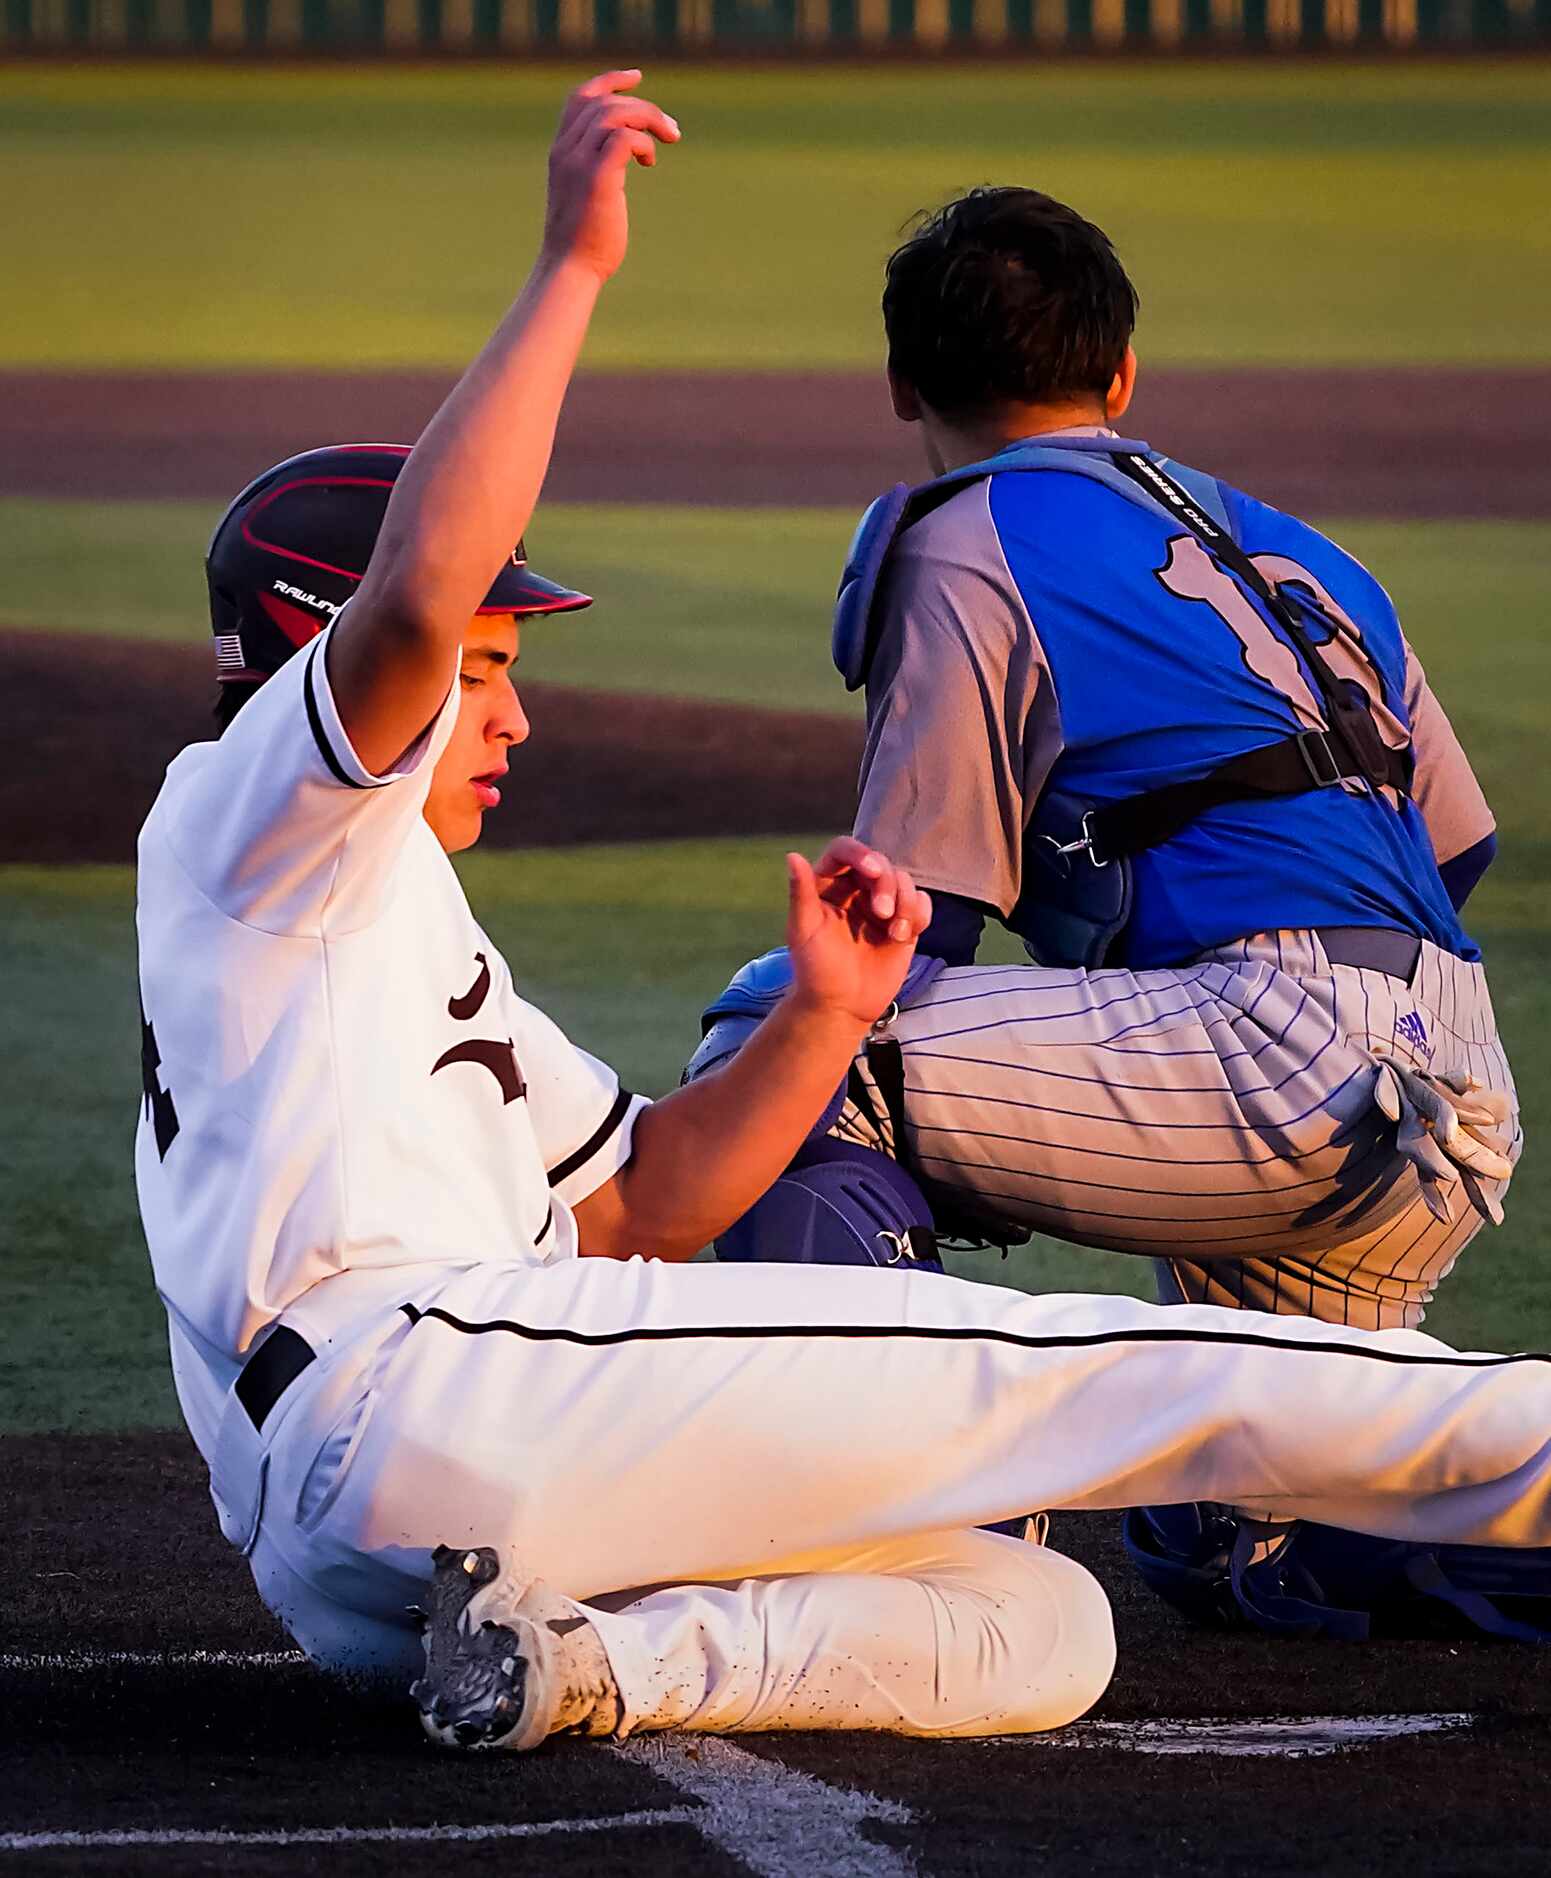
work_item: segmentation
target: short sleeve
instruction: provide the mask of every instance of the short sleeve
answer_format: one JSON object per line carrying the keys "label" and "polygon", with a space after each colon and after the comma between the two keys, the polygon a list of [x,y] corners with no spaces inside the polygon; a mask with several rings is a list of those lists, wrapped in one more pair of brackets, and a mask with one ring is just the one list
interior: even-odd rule
{"label": "short sleeve", "polygon": [[195,747],[169,769],[168,785],[153,811],[180,866],[209,901],[230,919],[276,935],[341,934],[368,926],[382,908],[405,843],[420,821],[436,762],[451,735],[457,712],[456,657],[450,666],[447,696],[436,718],[387,774],[375,775],[361,763],[346,733],[327,677],[327,649],[336,627],[330,627],[262,686],[216,743]]}
{"label": "short sleeve", "polygon": [[1441,866],[1476,845],[1495,830],[1495,818],[1448,717],[1429,686],[1421,662],[1407,642],[1405,698],[1415,762],[1412,795],[1426,823],[1436,859]]}
{"label": "short sleeve", "polygon": [[630,1157],[635,1120],[648,1101],[622,1087],[614,1070],[572,1043],[555,1023],[532,1005],[516,1000],[517,1055],[526,1085],[529,1111],[552,1192],[573,1207],[613,1177]]}
{"label": "short sleeve", "polygon": [[1053,687],[1030,616],[1006,562],[990,513],[987,482],[971,486],[905,532],[883,577],[877,601],[881,616],[878,648],[867,682],[868,722],[855,833],[908,869],[922,885],[1010,913],[1020,894],[1024,829],[1061,745]]}

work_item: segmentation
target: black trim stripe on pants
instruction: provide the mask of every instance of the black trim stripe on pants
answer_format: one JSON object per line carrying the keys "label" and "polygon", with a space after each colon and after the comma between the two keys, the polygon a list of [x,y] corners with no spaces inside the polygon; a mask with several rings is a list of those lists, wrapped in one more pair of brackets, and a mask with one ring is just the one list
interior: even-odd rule
{"label": "black trim stripe on pants", "polygon": [[608,1332],[586,1332],[563,1327],[538,1327],[503,1318],[475,1324],[435,1306],[423,1310],[407,1302],[401,1308],[414,1326],[432,1319],[464,1335],[509,1334],[528,1341],[569,1343],[593,1348],[637,1342],[706,1341],[747,1338],[760,1340],[904,1338],[953,1342],[989,1342],[1031,1350],[1080,1349],[1119,1344],[1202,1344],[1343,1355],[1399,1366],[1482,1369],[1523,1364],[1551,1364],[1551,1353],[1479,1354],[1403,1352],[1321,1340],[1289,1340],[1247,1332],[1220,1332],[1163,1328],[1098,1332],[1076,1336],[1038,1336],[974,1327],[843,1325],[749,1325],[635,1328]]}

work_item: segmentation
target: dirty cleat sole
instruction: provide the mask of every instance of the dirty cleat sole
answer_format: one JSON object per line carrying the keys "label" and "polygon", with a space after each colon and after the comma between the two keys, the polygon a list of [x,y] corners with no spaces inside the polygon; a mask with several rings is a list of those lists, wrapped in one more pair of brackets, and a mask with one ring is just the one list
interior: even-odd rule
{"label": "dirty cleat sole", "polygon": [[[411,1687],[427,1735],[440,1746],[526,1752],[557,1731],[609,1734],[620,1724],[620,1697],[602,1642],[584,1609],[535,1580],[518,1597],[499,1585],[501,1562],[493,1547],[437,1548],[433,1556],[433,1577],[423,1612],[426,1674]],[[481,1622],[476,1603],[492,1615]]]}
{"label": "dirty cleat sole", "polygon": [[426,1674],[411,1687],[427,1735],[441,1745],[466,1749],[501,1747],[520,1751],[538,1744],[548,1732],[542,1703],[536,1700],[543,1646],[532,1625],[519,1617],[508,1624],[469,1625],[465,1616],[475,1595],[499,1576],[499,1561],[492,1547],[458,1550],[439,1546],[433,1556],[434,1573],[425,1609]]}

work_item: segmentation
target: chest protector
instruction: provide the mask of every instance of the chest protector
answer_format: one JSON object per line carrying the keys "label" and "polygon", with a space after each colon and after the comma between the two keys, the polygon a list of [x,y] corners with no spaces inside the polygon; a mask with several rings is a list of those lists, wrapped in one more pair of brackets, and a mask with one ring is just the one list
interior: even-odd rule
{"label": "chest protector", "polygon": [[1236,800],[1292,795],[1349,782],[1363,789],[1409,791],[1412,755],[1384,744],[1362,688],[1333,674],[1304,623],[1307,617],[1334,631],[1307,594],[1294,587],[1272,587],[1232,537],[1220,491],[1211,477],[1171,466],[1144,445],[1114,437],[1034,439],[920,485],[896,485],[865,511],[848,551],[834,613],[831,655],[849,690],[864,685],[881,632],[876,593],[891,551],[903,532],[961,490],[994,474],[1054,472],[1084,476],[1187,529],[1261,603],[1298,652],[1322,701],[1326,724],[1236,756],[1203,775],[1105,805],[1046,786],[1024,836],[1024,891],[1009,922],[1037,964],[1094,968],[1103,964],[1129,920],[1132,903],[1131,856],[1167,841],[1212,806]]}

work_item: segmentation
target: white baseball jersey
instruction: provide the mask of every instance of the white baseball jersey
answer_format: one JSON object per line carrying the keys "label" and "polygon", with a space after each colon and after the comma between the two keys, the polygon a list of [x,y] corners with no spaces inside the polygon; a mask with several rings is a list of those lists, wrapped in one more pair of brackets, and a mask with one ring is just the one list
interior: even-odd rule
{"label": "white baseball jersey", "polygon": [[473,918],[454,870],[422,815],[433,769],[457,718],[456,674],[439,716],[388,776],[373,776],[354,754],[329,689],[326,633],[265,685],[219,741],[191,746],[174,760],[140,837],[138,921],[145,1083],[135,1160],[140,1206],[159,1290],[170,1314],[175,1378],[190,1431],[208,1456],[223,1399],[256,1335],[315,1283],[342,1271],[379,1271],[406,1296],[416,1267],[570,1260],[578,1249],[571,1204],[607,1182],[628,1157],[638,1099],[515,992],[507,964]]}

